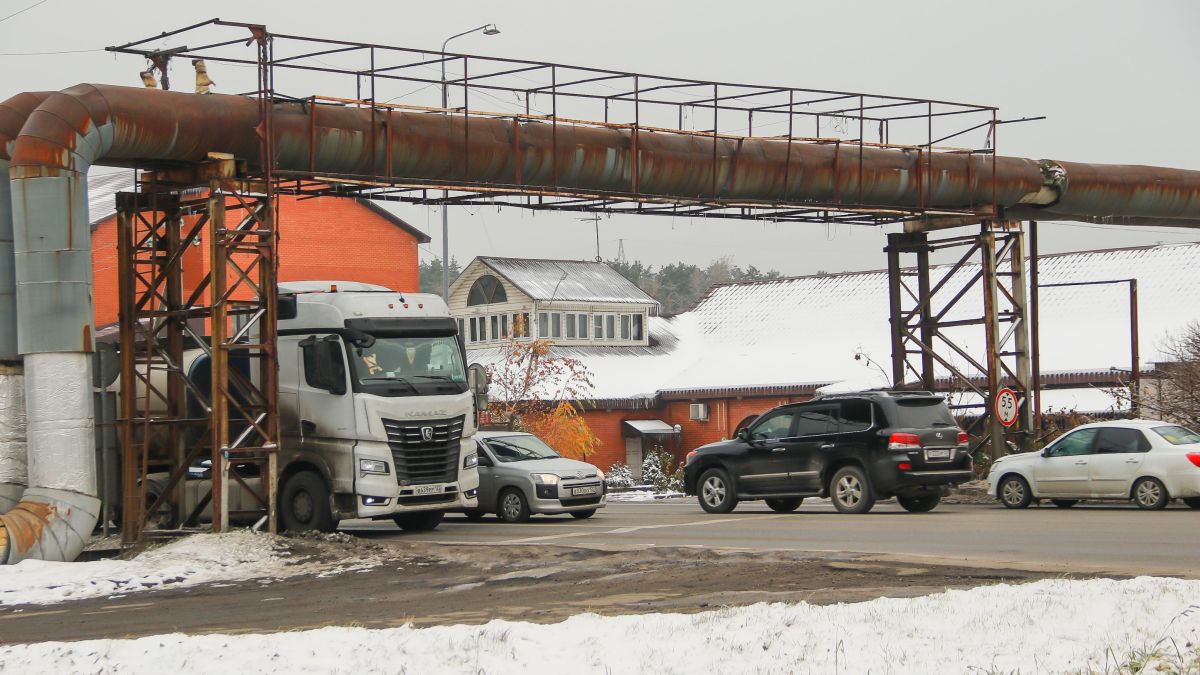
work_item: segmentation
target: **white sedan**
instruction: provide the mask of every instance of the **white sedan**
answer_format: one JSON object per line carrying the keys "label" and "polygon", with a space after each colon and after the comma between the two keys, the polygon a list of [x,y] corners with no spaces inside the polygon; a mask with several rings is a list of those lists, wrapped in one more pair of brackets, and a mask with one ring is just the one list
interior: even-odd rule
{"label": "white sedan", "polygon": [[1082,499],[1109,499],[1132,500],[1142,509],[1162,509],[1173,499],[1181,499],[1188,507],[1200,509],[1200,434],[1178,425],[1160,421],[1138,419],[1111,421],[1082,425],[1065,434],[1041,451],[1017,454],[1000,458],[992,465],[989,475],[989,491],[1007,508],[1025,508],[1035,499],[1048,499],[1059,507],[1070,507]]}

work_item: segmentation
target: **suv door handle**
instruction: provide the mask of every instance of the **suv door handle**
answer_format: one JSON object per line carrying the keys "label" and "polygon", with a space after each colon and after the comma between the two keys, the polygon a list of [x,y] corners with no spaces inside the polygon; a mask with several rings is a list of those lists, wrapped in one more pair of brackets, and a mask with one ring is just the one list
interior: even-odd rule
{"label": "suv door handle", "polygon": [[786,446],[777,446],[770,449],[774,453],[783,452],[787,449]]}
{"label": "suv door handle", "polygon": [[831,443],[824,443],[819,446],[820,449],[831,449],[835,447],[835,444]]}

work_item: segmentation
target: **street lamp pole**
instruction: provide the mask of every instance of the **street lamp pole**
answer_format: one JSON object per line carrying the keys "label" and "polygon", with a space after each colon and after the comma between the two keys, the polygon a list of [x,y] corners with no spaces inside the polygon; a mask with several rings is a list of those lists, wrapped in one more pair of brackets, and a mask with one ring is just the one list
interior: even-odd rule
{"label": "street lamp pole", "polygon": [[[448,37],[443,43],[441,51],[441,108],[448,109],[448,86],[446,78],[446,50],[449,43],[453,39],[477,32],[482,32],[486,35],[495,35],[501,33],[495,24],[489,23]],[[449,191],[444,189],[443,194],[444,200],[441,208],[442,212],[442,239],[443,245],[442,268],[443,277],[442,290],[443,300],[448,301],[449,272],[448,217],[448,203]]]}

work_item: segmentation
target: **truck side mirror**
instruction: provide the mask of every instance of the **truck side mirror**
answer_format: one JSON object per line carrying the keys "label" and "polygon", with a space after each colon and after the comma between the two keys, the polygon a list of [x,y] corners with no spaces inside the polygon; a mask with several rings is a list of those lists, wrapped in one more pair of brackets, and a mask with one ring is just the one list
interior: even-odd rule
{"label": "truck side mirror", "polygon": [[336,336],[330,336],[319,340],[313,335],[299,343],[302,350],[306,383],[314,388],[326,390],[335,395],[342,395],[346,394],[345,369],[340,342]]}
{"label": "truck side mirror", "polygon": [[486,395],[488,391],[488,377],[486,369],[478,363],[473,363],[468,368],[468,374],[469,388],[475,393],[479,395]]}

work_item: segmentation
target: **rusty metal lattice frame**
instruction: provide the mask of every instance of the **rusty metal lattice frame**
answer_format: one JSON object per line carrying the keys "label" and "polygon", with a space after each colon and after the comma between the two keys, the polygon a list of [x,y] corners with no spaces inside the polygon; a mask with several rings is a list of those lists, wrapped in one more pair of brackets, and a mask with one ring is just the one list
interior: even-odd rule
{"label": "rusty metal lattice frame", "polygon": [[[994,107],[924,98],[702,80],[541,61],[491,57],[269,32],[261,25],[213,19],[107,49],[152,59],[174,58],[203,59],[214,64],[263,67],[289,75],[323,78],[344,96],[318,96],[306,91],[288,97],[268,88],[275,100],[304,101],[311,110],[331,105],[369,110],[372,119],[370,144],[377,134],[394,135],[393,112],[421,112],[447,116],[469,146],[470,119],[487,118],[509,122],[514,126],[514,155],[521,157],[518,123],[535,122],[551,126],[552,186],[524,186],[519,168],[512,185],[470,179],[470,152],[455,158],[438,181],[393,175],[389,143],[383,162],[364,174],[318,174],[314,171],[275,171],[279,189],[312,196],[330,194],[430,205],[510,206],[526,209],[876,225],[904,221],[950,220],[962,224],[996,216],[995,196],[957,210],[927,208],[937,188],[932,158],[935,150],[984,158],[971,181],[994,184],[997,126],[1014,120],[1000,120]],[[605,192],[583,192],[558,184],[559,124],[625,131],[635,156],[644,136],[665,133],[686,135],[699,144],[712,144],[712,184],[696,194],[668,199],[643,192],[639,162],[630,163],[628,185]],[[788,158],[800,143],[834,147],[833,171],[845,178],[830,198],[819,203],[787,196],[772,202],[733,203],[723,198],[716,170],[719,141],[767,140],[785,145]],[[892,147],[918,156],[912,181],[917,187],[917,204],[893,209],[863,203],[864,149]],[[271,45],[271,52],[256,61],[238,51],[246,29]],[[970,137],[976,147],[947,147],[947,141],[963,142]],[[781,177],[786,186],[797,177],[787,167]],[[439,98],[443,84],[452,97],[447,103]],[[446,66],[453,72],[446,81],[440,74]],[[736,174],[736,153],[728,173]],[[295,86],[310,87],[307,79]]]}
{"label": "rusty metal lattice frame", "polygon": [[[980,410],[968,430],[976,440],[972,450],[983,450],[992,458],[1008,454],[1006,440],[1027,448],[1033,432],[1027,286],[1024,256],[1024,234],[1019,221],[985,221],[977,234],[932,240],[923,232],[890,234],[887,248],[892,352],[892,380],[898,386],[915,377],[913,385],[930,391],[956,389],[970,392],[983,401],[958,407]],[[994,396],[1002,386],[1015,390],[1020,406],[1016,425],[1007,430],[994,415]],[[966,249],[956,262],[940,270],[936,278],[931,274],[930,254],[938,250]],[[972,291],[982,295],[982,314],[956,319],[948,317]],[[949,329],[976,327],[982,331],[983,355],[949,334]],[[905,256],[915,256],[915,265],[904,267]],[[950,375],[947,381],[938,370]]]}

